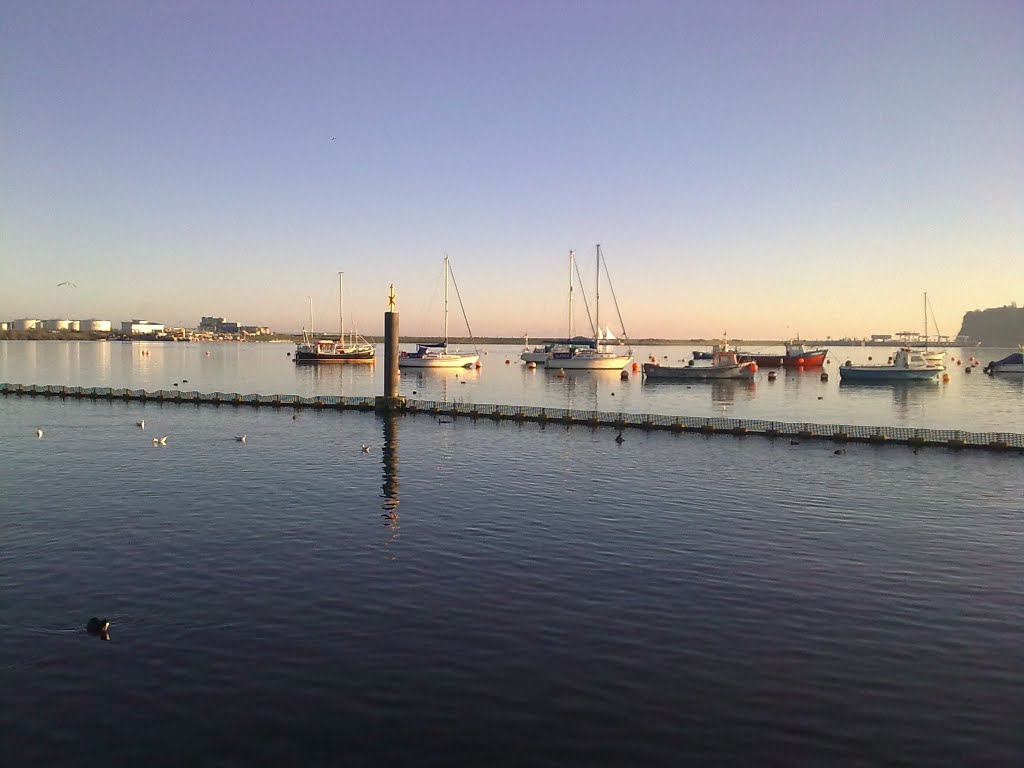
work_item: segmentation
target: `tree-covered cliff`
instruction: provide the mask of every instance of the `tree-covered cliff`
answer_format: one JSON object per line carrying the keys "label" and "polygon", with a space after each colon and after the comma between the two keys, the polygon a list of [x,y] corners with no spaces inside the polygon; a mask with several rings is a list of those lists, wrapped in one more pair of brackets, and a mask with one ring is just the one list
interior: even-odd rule
{"label": "tree-covered cliff", "polygon": [[985,346],[1005,346],[1014,347],[1024,342],[1024,309],[1013,305],[967,312],[964,316],[959,336],[967,337],[973,343],[980,343]]}

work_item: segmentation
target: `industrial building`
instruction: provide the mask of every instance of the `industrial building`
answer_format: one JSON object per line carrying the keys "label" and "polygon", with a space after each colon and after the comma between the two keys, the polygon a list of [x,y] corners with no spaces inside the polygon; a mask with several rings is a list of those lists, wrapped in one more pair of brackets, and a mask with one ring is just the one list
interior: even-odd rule
{"label": "industrial building", "polygon": [[40,321],[37,319],[29,319],[17,319],[12,321],[10,325],[10,330],[32,330],[40,327]]}
{"label": "industrial building", "polygon": [[122,321],[121,328],[122,333],[135,335],[156,334],[164,332],[164,324],[153,323],[147,320],[141,319],[134,319],[129,321]]}
{"label": "industrial building", "polygon": [[90,319],[80,321],[80,330],[84,332],[110,332],[112,328],[111,320]]}
{"label": "industrial building", "polygon": [[49,319],[42,322],[42,326],[43,330],[53,331],[68,330],[73,330],[71,326],[73,321],[66,319]]}

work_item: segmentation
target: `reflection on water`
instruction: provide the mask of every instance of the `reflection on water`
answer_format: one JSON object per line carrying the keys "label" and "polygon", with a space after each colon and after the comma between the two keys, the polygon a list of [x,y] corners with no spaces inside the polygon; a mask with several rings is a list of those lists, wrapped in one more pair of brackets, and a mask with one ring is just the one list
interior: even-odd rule
{"label": "reflection on water", "polygon": [[383,440],[382,463],[383,467],[381,493],[384,524],[389,534],[384,543],[385,549],[389,551],[389,555],[393,560],[394,554],[390,549],[400,535],[399,516],[397,510],[399,503],[399,451],[398,423],[399,417],[394,414],[384,414],[382,418]]}
{"label": "reflection on water", "polygon": [[[822,369],[778,371],[777,381],[769,381],[765,370],[759,373],[754,386],[739,383],[645,383],[640,373],[630,373],[624,381],[617,371],[564,371],[526,368],[518,359],[519,346],[490,345],[481,369],[403,369],[399,386],[404,397],[460,403],[490,403],[617,412],[693,416],[719,416],[801,422],[883,425],[911,424],[921,427],[1024,432],[1024,376],[984,376],[978,368],[969,374],[955,361],[974,353],[987,360],[1005,356],[1002,350],[950,350],[949,382],[925,384],[925,389],[893,389],[892,384],[841,386],[836,366],[847,357],[860,364],[870,356],[883,361],[892,350],[875,348],[847,348]],[[125,387],[132,389],[172,389],[177,382],[183,390],[272,394],[370,396],[381,393],[383,385],[383,365],[296,366],[289,355],[294,345],[265,343],[141,343],[0,341],[0,381],[14,383]],[[690,345],[652,348],[658,360],[688,358]]]}
{"label": "reflection on water", "polygon": [[904,412],[911,408],[922,408],[941,397],[942,392],[937,379],[929,381],[885,381],[857,382],[841,381],[839,387],[842,394],[865,394],[869,393],[873,396],[877,396],[881,393],[886,393],[891,395],[892,402],[897,411]]}

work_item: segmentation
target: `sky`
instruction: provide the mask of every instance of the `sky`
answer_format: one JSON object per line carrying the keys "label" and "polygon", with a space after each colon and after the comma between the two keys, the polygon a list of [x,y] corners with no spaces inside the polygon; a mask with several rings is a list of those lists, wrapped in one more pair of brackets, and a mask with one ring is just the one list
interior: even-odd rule
{"label": "sky", "polygon": [[[144,319],[194,327],[203,314],[293,332],[310,323],[324,331],[338,328],[337,271],[345,272],[345,325],[380,334],[389,285],[394,283],[403,335],[442,333],[442,255],[447,254],[475,335],[558,335],[567,332],[568,251],[575,248],[589,298],[593,302],[595,247],[600,242],[612,282],[602,284],[601,322],[622,331],[609,300],[613,291],[630,338],[837,338],[923,328],[923,292],[927,292],[940,332],[955,335],[964,311],[1024,301],[1024,3],[1014,0],[847,1],[529,0],[264,2],[0,0],[0,318]],[[453,336],[465,333],[456,301],[449,318]]]}

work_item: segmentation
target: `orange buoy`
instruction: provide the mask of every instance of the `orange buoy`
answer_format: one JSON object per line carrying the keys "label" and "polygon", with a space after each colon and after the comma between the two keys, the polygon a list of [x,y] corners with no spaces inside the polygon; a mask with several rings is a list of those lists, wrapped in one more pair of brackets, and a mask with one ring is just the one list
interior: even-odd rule
{"label": "orange buoy", "polygon": [[943,383],[947,383],[950,381],[950,377],[948,373],[944,374],[943,373],[942,379]]}
{"label": "orange buoy", "polygon": [[801,366],[805,364],[805,359],[801,357],[797,359],[797,364]]}
{"label": "orange buoy", "polygon": [[756,362],[751,362],[750,365],[750,369],[753,373],[758,371],[758,367]]}
{"label": "orange buoy", "polygon": [[637,362],[633,362],[632,365],[632,370],[633,372],[637,372],[640,370],[640,366]]}
{"label": "orange buoy", "polygon": [[532,370],[536,369],[537,365],[535,361],[532,361],[528,362],[527,367],[528,369]]}
{"label": "orange buoy", "polygon": [[476,370],[477,369],[479,369],[483,366],[482,365],[480,361],[477,361],[475,365]]}

